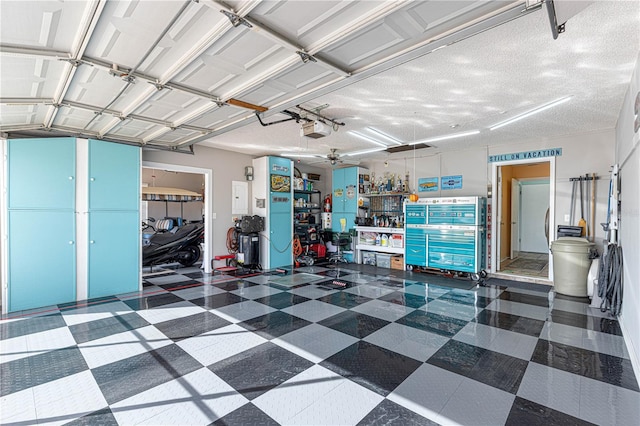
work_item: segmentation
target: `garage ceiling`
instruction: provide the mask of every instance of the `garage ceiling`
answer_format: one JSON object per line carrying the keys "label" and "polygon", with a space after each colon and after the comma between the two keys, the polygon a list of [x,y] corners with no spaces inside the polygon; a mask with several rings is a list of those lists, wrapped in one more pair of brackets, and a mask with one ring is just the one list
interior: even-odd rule
{"label": "garage ceiling", "polygon": [[[640,1],[595,1],[567,22],[565,31],[554,41],[546,8],[537,1],[208,1],[5,1],[0,4],[0,130],[10,137],[78,135],[185,152],[195,143],[254,155],[273,154],[326,155],[333,147],[341,154],[388,156],[387,152],[358,154],[362,152],[424,140],[436,151],[493,145],[537,137],[544,139],[614,127],[640,50]],[[332,134],[316,139],[301,136],[301,124],[325,117]],[[563,104],[499,129],[489,130],[495,124],[564,98]],[[437,139],[472,132],[467,137]]]}

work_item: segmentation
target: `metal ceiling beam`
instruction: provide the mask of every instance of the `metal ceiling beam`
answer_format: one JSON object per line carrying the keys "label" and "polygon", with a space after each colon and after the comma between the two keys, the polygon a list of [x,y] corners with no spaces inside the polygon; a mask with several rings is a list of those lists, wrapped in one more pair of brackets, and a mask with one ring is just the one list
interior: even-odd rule
{"label": "metal ceiling beam", "polygon": [[[243,16],[243,19],[253,27],[259,35],[263,36],[288,49],[293,53],[298,54],[299,51],[305,54],[311,55],[308,50],[282,35],[278,33],[271,28],[252,19],[248,16]],[[314,58],[316,62],[330,69],[334,72],[344,77],[348,77],[351,73],[323,59],[318,58]],[[227,12],[233,12],[224,3],[214,0],[214,2]]]}
{"label": "metal ceiling beam", "polygon": [[[106,0],[97,0],[92,2],[90,6],[87,6],[86,12],[83,18],[84,24],[77,33],[75,45],[70,59],[77,61],[81,59],[84,53],[106,3]],[[54,121],[58,111],[56,104],[60,104],[66,95],[75,74],[77,66],[71,63],[66,65],[65,75],[59,85],[54,96],[55,104],[50,110],[45,119],[45,127],[50,128]]]}
{"label": "metal ceiling beam", "polygon": [[0,56],[11,56],[53,60],[64,59],[69,59],[73,56],[70,54],[72,53],[43,48],[37,48],[26,46],[22,46],[6,44],[0,44]]}
{"label": "metal ceiling beam", "polygon": [[24,98],[0,98],[0,104],[5,105],[12,105],[16,106],[21,105],[19,106],[26,105],[24,106],[31,105],[54,105],[54,100],[50,98]]}
{"label": "metal ceiling beam", "polygon": [[118,110],[107,109],[74,101],[65,100],[60,106],[65,106],[90,111],[96,113],[104,113],[112,115],[120,121],[130,119],[143,122],[157,125],[170,128],[183,128],[189,130],[201,132],[210,132],[213,130],[202,127],[187,125],[178,125],[172,122],[153,118],[135,114],[131,114],[124,116]]}

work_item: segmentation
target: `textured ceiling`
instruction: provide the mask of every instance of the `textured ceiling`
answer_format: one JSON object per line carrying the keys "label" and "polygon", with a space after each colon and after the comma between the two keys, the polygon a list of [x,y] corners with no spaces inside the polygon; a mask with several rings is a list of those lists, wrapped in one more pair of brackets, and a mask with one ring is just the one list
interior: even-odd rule
{"label": "textured ceiling", "polygon": [[[192,1],[1,1],[0,6],[0,130],[10,136],[75,134],[181,151],[196,143],[254,155],[292,153],[324,156],[333,148],[343,155],[381,147],[373,142],[392,145],[474,131],[478,133],[460,138],[428,142],[437,151],[498,144],[536,137],[543,139],[614,127],[640,50],[640,1],[596,1],[567,21],[566,31],[553,40],[546,8],[534,1],[240,1],[236,2]],[[299,106],[343,123],[328,136],[314,140],[300,135],[301,124],[316,117],[295,106]],[[496,123],[567,96],[571,98],[563,104],[499,129],[489,130]],[[264,123],[299,118],[263,127],[254,113],[257,108]],[[372,127],[396,138],[395,143],[373,132]],[[354,159],[386,156],[387,153],[355,155]],[[375,139],[366,141],[351,131]]]}

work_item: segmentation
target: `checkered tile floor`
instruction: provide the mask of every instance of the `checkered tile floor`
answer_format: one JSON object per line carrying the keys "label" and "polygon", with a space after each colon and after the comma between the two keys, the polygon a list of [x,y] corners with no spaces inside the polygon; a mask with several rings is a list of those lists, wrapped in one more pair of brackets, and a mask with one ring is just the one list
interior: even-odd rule
{"label": "checkered tile floor", "polygon": [[347,264],[339,269],[309,267],[296,270],[310,275],[304,284],[283,286],[279,276],[264,274],[240,278],[223,275],[210,275],[193,268],[166,272],[146,277],[143,292],[91,301],[85,304],[53,307],[38,313],[13,314],[1,321],[1,424],[112,424],[319,425],[392,424],[399,425],[464,424],[468,425],[639,424],[640,394],[618,323],[579,300],[550,296],[543,291],[501,285],[499,280],[489,280],[486,287],[474,287],[468,282],[419,274],[404,277],[402,272]]}

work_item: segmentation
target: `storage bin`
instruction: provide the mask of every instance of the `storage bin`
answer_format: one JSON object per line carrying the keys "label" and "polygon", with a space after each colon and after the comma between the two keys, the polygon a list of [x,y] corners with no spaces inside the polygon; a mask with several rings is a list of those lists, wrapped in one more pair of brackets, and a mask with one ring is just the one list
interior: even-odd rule
{"label": "storage bin", "polygon": [[376,253],[374,252],[368,252],[364,251],[366,252],[362,252],[362,263],[366,265],[371,265],[376,266]]}
{"label": "storage bin", "polygon": [[380,253],[376,253],[376,264],[378,267],[387,268],[391,268],[391,256],[390,254]]}
{"label": "storage bin", "polygon": [[404,259],[403,255],[393,255],[391,258],[391,269],[404,270],[405,268],[404,263]]}

